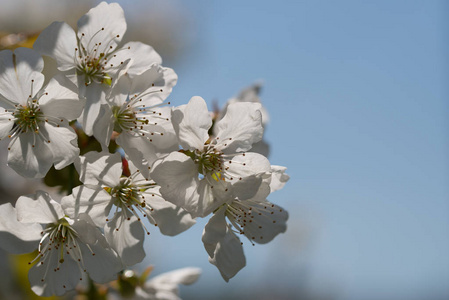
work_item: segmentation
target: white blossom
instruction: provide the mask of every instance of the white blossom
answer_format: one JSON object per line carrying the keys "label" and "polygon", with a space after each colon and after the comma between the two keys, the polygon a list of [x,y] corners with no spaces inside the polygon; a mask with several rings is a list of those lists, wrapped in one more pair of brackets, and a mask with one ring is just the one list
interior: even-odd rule
{"label": "white blossom", "polygon": [[157,158],[166,153],[177,149],[177,139],[170,118],[171,110],[164,101],[170,93],[177,80],[177,74],[170,68],[164,68],[159,65],[151,65],[148,70],[132,79],[128,74],[124,74],[112,85],[111,92],[107,99],[108,104],[102,105],[102,112],[94,127],[94,137],[106,147],[109,143],[112,132],[115,131],[120,134],[116,140],[136,166],[148,177],[148,169]]}
{"label": "white blossom", "polygon": [[123,10],[118,3],[110,3],[102,2],[93,8],[85,15],[78,20],[78,29],[77,33],[67,24],[63,22],[54,22],[41,33],[35,43],[34,48],[42,54],[53,58],[57,63],[59,70],[71,74],[78,85],[81,96],[86,97],[86,105],[83,113],[79,120],[86,134],[92,135],[95,121],[99,116],[101,104],[106,104],[106,95],[116,75],[126,62],[130,62],[127,71],[131,76],[141,74],[154,64],[162,64],[162,59],[151,46],[138,42],[129,42],[118,48],[127,27]]}
{"label": "white blossom", "polygon": [[0,139],[9,138],[8,165],[21,175],[25,177],[44,177],[54,163],[55,169],[60,169],[72,163],[79,154],[79,150],[77,146],[77,136],[73,129],[69,126],[68,121],[75,119],[80,115],[84,102],[79,100],[77,94],[70,88],[73,84],[61,75],[55,77],[43,88],[44,76],[41,72],[44,66],[42,58],[35,51],[25,48],[18,48],[13,52],[6,50],[0,52]]}
{"label": "white blossom", "polygon": [[234,276],[246,265],[246,261],[243,251],[242,244],[236,234],[242,235],[246,236],[251,243],[265,244],[269,242],[280,233],[285,232],[288,213],[282,208],[266,200],[264,196],[268,195],[270,190],[268,184],[264,183],[258,193],[256,197],[248,200],[230,200],[217,209],[204,228],[202,240],[205,248],[209,255],[209,262],[216,266],[219,270],[223,278],[227,281]]}
{"label": "white blossom", "polygon": [[[88,213],[99,227],[104,227],[105,236],[108,241],[117,252],[126,266],[132,265],[141,261],[144,257],[143,243],[145,234],[150,234],[141,218],[147,218],[151,224],[157,225],[162,233],[168,235],[175,235],[191,227],[195,222],[187,212],[164,200],[159,193],[159,187],[152,181],[144,177],[130,164],[131,176],[122,176],[122,162],[119,152],[113,155],[96,152],[90,152],[81,158],[79,167],[80,179],[85,184],[74,189],[71,195],[63,198],[62,204],[69,216],[74,217],[80,213]],[[114,216],[109,217],[112,211]]]}
{"label": "white blossom", "polygon": [[151,176],[161,187],[161,194],[167,200],[185,209],[195,217],[200,216],[206,216],[230,198],[236,197],[243,200],[254,196],[263,180],[270,177],[271,168],[267,159],[262,155],[246,151],[250,150],[253,143],[257,142],[262,138],[263,130],[261,122],[260,105],[253,103],[232,103],[228,108],[226,116],[215,125],[216,136],[210,139],[208,131],[213,124],[205,102],[201,97],[193,97],[188,103],[173,110],[172,115],[172,121],[183,150],[171,153],[164,158],[156,161],[151,172]]}
{"label": "white blossom", "polygon": [[88,215],[80,214],[77,219],[72,219],[66,216],[60,204],[55,201],[46,192],[38,191],[35,195],[22,196],[17,200],[16,207],[18,221],[29,226],[43,225],[40,241],[35,243],[38,253],[34,260],[29,264],[35,263],[28,273],[32,289],[36,294],[42,296],[61,295],[70,290],[74,289],[87,273],[92,280],[101,283],[108,282],[114,278],[117,272],[121,270],[122,266],[116,254],[110,247],[101,233],[96,227]]}
{"label": "white blossom", "polygon": [[130,270],[125,270],[121,276],[121,280],[136,282],[134,289],[133,294],[125,297],[121,297],[117,294],[113,294],[108,297],[109,300],[127,299],[132,300],[181,300],[179,290],[179,284],[188,285],[195,283],[198,279],[201,273],[199,268],[188,267],[164,273],[156,276],[148,280],[146,278],[149,274],[144,274],[151,271],[153,267],[149,267],[140,277],[135,272]]}

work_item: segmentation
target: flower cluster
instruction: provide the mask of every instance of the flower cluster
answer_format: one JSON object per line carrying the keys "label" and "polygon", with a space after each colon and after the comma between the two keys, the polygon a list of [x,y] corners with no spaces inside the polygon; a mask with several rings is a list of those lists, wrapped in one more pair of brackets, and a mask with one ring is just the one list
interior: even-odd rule
{"label": "flower cluster", "polygon": [[[25,253],[36,251],[29,274],[32,291],[41,296],[62,295],[87,279],[99,283],[131,277],[126,269],[142,261],[145,257],[144,240],[150,233],[149,224],[157,226],[162,234],[172,236],[182,233],[194,225],[196,218],[210,218],[203,232],[202,241],[210,261],[227,281],[246,265],[240,236],[244,236],[252,243],[265,244],[286,230],[287,211],[267,200],[270,193],[283,187],[289,178],[284,167],[271,165],[267,158],[268,146],[262,139],[268,116],[258,99],[259,86],[250,87],[228,103],[222,111],[210,112],[203,98],[195,96],[185,105],[171,107],[167,99],[177,81],[177,75],[172,69],[163,67],[161,58],[152,47],[138,42],[123,43],[122,38],[127,28],[123,11],[119,4],[102,2],[79,19],[77,32],[64,22],[54,22],[39,35],[32,49],[22,48],[0,51],[0,138],[9,140],[8,165],[24,178],[44,178],[52,167],[56,170],[68,168],[72,175],[68,194],[56,200],[44,191],[20,197],[14,206],[6,204],[0,206],[0,247],[11,253]],[[136,285],[132,292],[139,299],[159,299],[157,293],[171,293],[177,297],[177,283],[191,283],[198,278],[199,270],[189,268]],[[42,55],[51,57],[56,62],[59,74],[47,81],[42,73],[44,66]],[[91,137],[101,151],[93,151],[78,139],[83,135]]]}

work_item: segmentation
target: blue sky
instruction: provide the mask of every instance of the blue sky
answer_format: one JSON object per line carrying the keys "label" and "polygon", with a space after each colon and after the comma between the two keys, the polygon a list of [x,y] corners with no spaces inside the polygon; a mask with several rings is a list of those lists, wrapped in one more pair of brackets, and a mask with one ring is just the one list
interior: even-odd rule
{"label": "blue sky", "polygon": [[159,245],[150,245],[155,256],[149,261],[159,265],[161,257],[167,255],[166,268],[196,264],[204,269],[203,279],[191,289],[229,290],[269,284],[272,290],[288,290],[293,294],[304,288],[311,293],[335,295],[339,299],[440,299],[449,297],[447,285],[449,278],[449,201],[447,73],[447,21],[443,13],[447,6],[441,1],[280,1],[189,1],[185,8],[195,21],[196,39],[181,63],[173,65],[179,76],[179,82],[172,95],[175,104],[185,104],[193,95],[200,95],[210,102],[215,99],[223,103],[242,88],[259,79],[265,81],[261,99],[272,117],[265,136],[272,146],[271,163],[287,166],[291,179],[285,189],[270,196],[270,200],[290,210],[289,231],[268,245],[252,247],[249,243],[244,244],[248,266],[226,285],[212,265],[208,266],[206,255],[200,241],[203,221],[192,232],[175,239],[160,238],[167,247],[158,250]]}

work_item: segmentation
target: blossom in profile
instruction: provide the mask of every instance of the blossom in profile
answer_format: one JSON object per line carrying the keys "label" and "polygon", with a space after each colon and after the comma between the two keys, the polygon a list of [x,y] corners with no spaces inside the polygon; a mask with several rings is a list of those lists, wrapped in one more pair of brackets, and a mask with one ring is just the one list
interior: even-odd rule
{"label": "blossom in profile", "polygon": [[140,275],[131,270],[125,270],[120,275],[118,281],[114,282],[112,286],[116,288],[116,293],[112,294],[107,298],[110,300],[126,299],[139,300],[181,300],[179,289],[179,285],[189,285],[195,283],[198,279],[201,273],[201,269],[192,267],[188,267],[164,273],[149,279],[148,278],[154,267],[149,267]]}
{"label": "blossom in profile", "polygon": [[83,108],[84,101],[79,100],[76,88],[68,79],[61,75],[52,78],[47,85],[43,87],[44,79],[42,72],[44,65],[42,57],[35,51],[25,48],[18,48],[13,52],[6,50],[0,52],[0,139],[9,139],[8,165],[22,176],[39,178],[44,177],[52,165],[57,169],[61,169],[70,164],[78,157],[79,151],[77,144],[77,135],[69,125],[68,121],[74,120],[80,115]]}
{"label": "blossom in profile", "polygon": [[127,29],[123,10],[118,3],[111,3],[101,2],[78,20],[78,29],[76,33],[66,22],[54,22],[40,34],[33,46],[42,55],[50,56],[56,61],[59,71],[68,73],[77,84],[82,97],[86,97],[86,106],[79,120],[86,134],[92,135],[95,121],[99,117],[101,104],[106,104],[106,97],[112,82],[116,77],[117,73],[126,65],[127,71],[130,76],[141,74],[154,64],[162,64],[162,59],[151,46],[138,42],[129,42],[118,48]]}
{"label": "blossom in profile", "polygon": [[283,208],[268,201],[264,198],[270,193],[270,189],[267,183],[263,183],[256,197],[246,200],[231,199],[216,210],[204,229],[202,239],[205,248],[209,256],[209,262],[216,266],[220,272],[223,278],[227,281],[238,273],[246,264],[246,260],[243,251],[242,244],[237,235],[244,235],[254,246],[254,243],[263,244],[267,243],[274,239],[277,235],[286,231],[286,222],[288,218],[288,213]]}

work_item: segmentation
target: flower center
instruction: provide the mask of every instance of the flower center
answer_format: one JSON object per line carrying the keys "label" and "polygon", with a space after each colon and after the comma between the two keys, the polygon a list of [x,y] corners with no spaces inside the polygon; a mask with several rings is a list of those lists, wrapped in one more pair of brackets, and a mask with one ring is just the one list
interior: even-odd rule
{"label": "flower center", "polygon": [[92,82],[106,83],[107,85],[111,85],[111,79],[109,75],[104,71],[105,67],[104,66],[105,62],[104,57],[105,57],[104,53],[100,53],[99,57],[90,57],[86,54],[84,58],[81,54],[79,57],[81,61],[77,67],[77,75],[85,75],[85,82],[87,86]]}
{"label": "flower center", "polygon": [[40,260],[40,264],[44,264],[48,257],[54,253],[58,256],[58,261],[61,265],[64,261],[64,254],[69,254],[75,259],[81,257],[81,251],[76,245],[76,239],[78,236],[77,232],[72,228],[67,220],[63,217],[55,223],[48,224],[46,228],[42,233],[43,236],[39,244],[37,257],[31,262],[28,264],[31,264],[35,261]]}
{"label": "flower center", "polygon": [[131,130],[145,124],[148,124],[149,121],[136,118],[134,111],[128,106],[123,105],[121,106],[116,106],[112,107],[112,109],[114,120],[114,131],[121,133],[122,131],[126,131]]}
{"label": "flower center", "polygon": [[[119,184],[113,188],[109,187],[103,187],[112,197],[113,204],[121,210],[120,216],[121,220],[116,229],[117,232],[125,219],[129,221],[133,214],[141,224],[143,229],[145,230],[148,235],[150,234],[139,216],[140,214],[144,217],[147,217],[147,213],[154,211],[148,204],[145,199],[144,193],[148,193],[149,188],[150,189],[156,185],[147,180],[136,180],[135,177],[139,174],[136,172],[129,177],[122,177]],[[155,194],[150,193],[151,197]],[[109,219],[105,220],[109,222]]]}
{"label": "flower center", "polygon": [[43,114],[40,110],[38,103],[34,100],[35,101],[29,101],[26,106],[18,105],[12,115],[15,117],[15,125],[17,126],[21,133],[31,132],[37,132],[39,129],[39,123],[45,119]]}
{"label": "flower center", "polygon": [[123,208],[123,206],[128,207],[133,205],[137,205],[145,207],[145,202],[141,200],[141,194],[146,188],[139,187],[132,184],[132,180],[128,177],[122,177],[119,185],[115,187],[110,190],[110,194],[115,198],[115,205]]}
{"label": "flower center", "polygon": [[185,151],[185,150],[181,151],[192,159],[198,166],[198,172],[203,175],[211,175],[213,179],[217,180],[222,179],[222,174],[224,170],[223,165],[223,159],[222,155],[223,153],[219,151],[212,146],[206,145],[203,151],[197,150],[191,151],[189,150]]}
{"label": "flower center", "polygon": [[84,75],[85,85],[90,85],[92,82],[108,84],[110,87],[112,83],[112,79],[108,71],[115,66],[109,62],[110,57],[116,57],[113,53],[118,51],[111,45],[114,40],[120,36],[118,35],[103,44],[101,42],[95,43],[93,41],[95,36],[105,30],[102,28],[93,35],[89,41],[84,41],[85,37],[84,33],[81,34],[81,38],[78,41],[78,46],[75,50],[75,59],[74,57],[77,73],[77,75]]}

